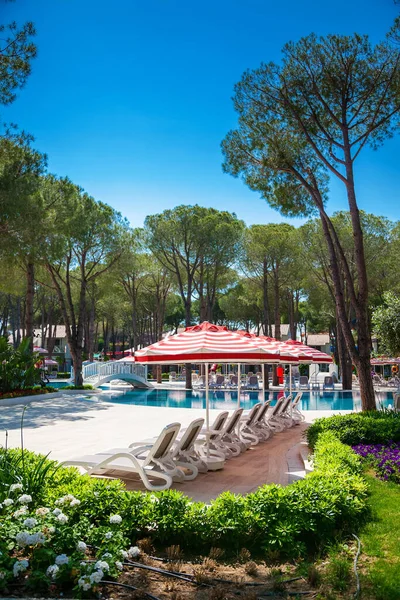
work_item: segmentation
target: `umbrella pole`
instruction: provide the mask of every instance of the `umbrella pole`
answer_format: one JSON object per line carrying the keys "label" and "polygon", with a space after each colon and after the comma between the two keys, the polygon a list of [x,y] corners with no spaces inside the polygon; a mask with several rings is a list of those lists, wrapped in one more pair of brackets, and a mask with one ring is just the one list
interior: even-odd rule
{"label": "umbrella pole", "polygon": [[206,403],[206,437],[207,453],[207,457],[209,457],[209,402],[209,365],[207,362],[205,365],[205,381]]}
{"label": "umbrella pole", "polygon": [[241,381],[241,365],[242,364],[238,363],[238,393],[237,408],[240,408],[240,399]]}
{"label": "umbrella pole", "polygon": [[292,393],[292,366],[293,365],[289,364],[289,394],[291,397]]}
{"label": "umbrella pole", "polygon": [[263,362],[261,366],[262,378],[262,402],[264,405],[265,401],[265,366]]}

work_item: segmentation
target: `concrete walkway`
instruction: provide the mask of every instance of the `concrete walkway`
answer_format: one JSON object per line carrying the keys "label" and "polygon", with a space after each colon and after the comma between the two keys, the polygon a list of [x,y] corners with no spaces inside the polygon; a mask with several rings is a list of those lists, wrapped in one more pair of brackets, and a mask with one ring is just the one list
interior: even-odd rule
{"label": "concrete walkway", "polygon": [[[24,444],[27,449],[46,454],[50,453],[50,457],[62,461],[81,455],[97,453],[113,447],[128,447],[130,443],[157,435],[167,423],[178,422],[186,427],[193,419],[206,416],[203,409],[166,408],[116,404],[107,401],[99,395],[91,398],[65,396],[28,403],[24,416]],[[291,481],[302,468],[298,446],[301,441],[303,426],[275,435],[265,443],[239,457],[227,462],[224,471],[200,475],[192,482],[175,486],[196,499],[210,499],[222,491],[249,492],[264,483],[271,482],[286,484]],[[0,406],[0,444],[5,445],[8,430],[8,447],[19,447],[21,443],[20,426],[24,405]],[[306,423],[311,423],[316,417],[327,416],[332,411],[305,411]],[[127,481],[128,489],[144,489],[137,479],[130,477]],[[220,411],[211,409],[211,423]]]}

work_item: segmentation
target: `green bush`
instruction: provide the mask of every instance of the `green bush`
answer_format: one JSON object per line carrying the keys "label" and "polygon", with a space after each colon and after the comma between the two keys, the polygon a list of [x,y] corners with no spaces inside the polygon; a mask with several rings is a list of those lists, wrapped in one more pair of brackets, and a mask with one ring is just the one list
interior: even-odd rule
{"label": "green bush", "polygon": [[70,379],[71,377],[71,373],[69,372],[57,372],[57,379]]}
{"label": "green bush", "polygon": [[352,446],[365,443],[371,444],[380,443],[386,443],[390,441],[400,441],[400,412],[380,410],[382,411],[377,411],[354,413],[346,415],[336,415],[318,419],[307,429],[306,434],[307,440],[310,447],[314,448],[318,438],[321,433],[329,431],[334,433],[337,438],[344,443]]}
{"label": "green bush", "polygon": [[84,384],[80,386],[72,385],[68,385],[61,388],[63,390],[92,390],[95,388],[90,384]]}
{"label": "green bush", "polygon": [[[82,597],[83,582],[91,583],[95,560],[113,561],[104,576],[117,578],[119,566],[115,569],[116,561],[121,560],[121,551],[145,536],[157,546],[177,544],[188,551],[202,553],[216,546],[234,554],[246,547],[253,555],[265,556],[271,553],[282,558],[294,558],[321,550],[343,533],[354,532],[367,516],[367,486],[360,473],[360,461],[350,448],[342,444],[332,432],[322,433],[316,443],[314,456],[315,472],[289,486],[265,485],[246,497],[225,492],[208,505],[192,501],[180,492],[172,490],[156,493],[126,492],[122,481],[91,478],[87,475],[80,475],[77,469],[61,467],[54,461],[27,451],[15,450],[0,450],[0,526],[2,533],[0,544],[0,589],[5,589],[7,582],[16,580],[13,571],[18,560],[28,560],[29,564],[21,572],[24,587],[35,592],[49,591],[50,587],[60,593],[65,589],[70,593],[73,586],[74,597]],[[17,533],[39,535],[45,541],[15,546]],[[48,570],[65,553],[69,562],[59,566],[53,579],[53,569]],[[76,548],[81,541],[88,546],[83,558]],[[13,495],[16,490],[30,499],[24,501]],[[68,517],[61,523],[57,522],[59,510]],[[110,515],[119,515],[116,527],[110,519]],[[88,592],[95,590],[94,584],[86,588]]]}
{"label": "green bush", "polygon": [[14,349],[8,342],[6,338],[0,336],[0,393],[3,395],[14,391],[18,391],[25,388],[32,388],[33,385],[40,382],[40,369],[35,366],[40,359],[39,354],[31,351],[29,338],[24,338],[18,348]]}

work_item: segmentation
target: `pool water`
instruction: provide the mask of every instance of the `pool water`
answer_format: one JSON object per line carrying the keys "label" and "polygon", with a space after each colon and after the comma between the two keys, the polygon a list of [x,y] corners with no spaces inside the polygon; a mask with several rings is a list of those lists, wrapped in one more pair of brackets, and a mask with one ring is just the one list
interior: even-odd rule
{"label": "pool water", "polygon": [[[107,401],[120,404],[175,408],[205,408],[205,390],[196,390],[190,391],[180,390],[152,389],[150,390],[137,390],[107,395]],[[301,410],[352,410],[361,408],[361,401],[359,391],[346,392],[340,391],[304,391],[301,400]],[[229,391],[222,390],[209,392],[210,409],[231,410],[237,407],[237,391]],[[249,409],[258,402],[262,401],[262,392],[245,391],[240,394],[240,406],[245,409]],[[376,394],[378,407],[393,404],[393,392],[380,392]],[[274,391],[266,391],[264,400],[271,400],[272,406],[283,392]]]}

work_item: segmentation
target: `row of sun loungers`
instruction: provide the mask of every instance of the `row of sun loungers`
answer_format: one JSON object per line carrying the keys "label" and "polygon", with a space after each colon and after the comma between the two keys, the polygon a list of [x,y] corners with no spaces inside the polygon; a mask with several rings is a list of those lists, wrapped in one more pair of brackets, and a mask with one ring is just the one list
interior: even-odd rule
{"label": "row of sun loungers", "polygon": [[148,490],[159,491],[167,489],[175,482],[182,482],[193,479],[200,473],[223,468],[225,461],[241,454],[249,448],[267,440],[274,434],[300,423],[304,418],[299,408],[299,402],[303,393],[299,392],[295,398],[282,396],[271,409],[269,402],[256,404],[247,414],[243,414],[243,408],[236,409],[231,415],[226,411],[220,413],[208,431],[204,426],[204,418],[193,420],[186,429],[182,429],[180,423],[173,423],[165,427],[155,439],[132,443],[128,448],[113,448],[97,454],[81,456],[68,461],[64,464],[83,468],[88,474],[103,474],[109,471],[129,472],[138,474]]}
{"label": "row of sun loungers", "polygon": [[[214,380],[209,381],[209,390],[222,389],[238,389],[238,376],[234,375],[228,378],[222,375],[217,375]],[[244,381],[241,382],[241,390],[256,390],[260,389],[259,380],[258,376],[254,375],[249,377]],[[193,381],[193,389],[205,389],[205,377],[201,376]]]}

